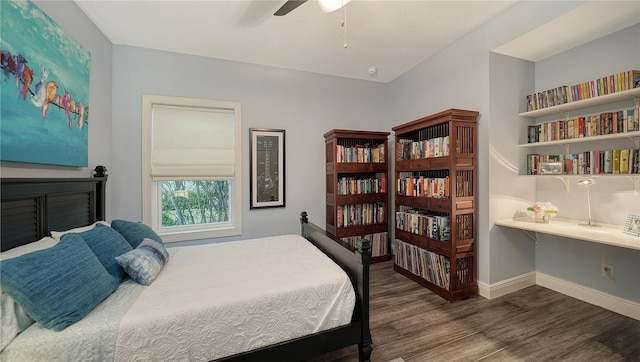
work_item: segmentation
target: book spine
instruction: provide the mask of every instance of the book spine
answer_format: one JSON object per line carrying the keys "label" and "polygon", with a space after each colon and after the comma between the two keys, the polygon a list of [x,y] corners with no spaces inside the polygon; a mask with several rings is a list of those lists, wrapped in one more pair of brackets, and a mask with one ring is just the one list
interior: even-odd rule
{"label": "book spine", "polygon": [[619,168],[620,174],[628,174],[629,172],[629,154],[630,150],[628,149],[624,149],[620,150],[620,163]]}
{"label": "book spine", "polygon": [[612,151],[612,173],[615,174],[619,174],[620,172],[620,151],[621,150],[617,149]]}
{"label": "book spine", "polygon": [[604,151],[604,173],[607,174],[611,174],[613,170],[613,153],[611,150],[608,150]]}

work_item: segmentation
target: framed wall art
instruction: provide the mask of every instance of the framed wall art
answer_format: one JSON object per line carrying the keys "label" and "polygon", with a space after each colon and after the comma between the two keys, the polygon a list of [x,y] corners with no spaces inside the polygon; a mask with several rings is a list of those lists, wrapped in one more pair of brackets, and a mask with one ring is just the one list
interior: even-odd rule
{"label": "framed wall art", "polygon": [[636,236],[640,236],[640,215],[628,215],[623,231],[624,233]]}
{"label": "framed wall art", "polygon": [[2,26],[0,45],[2,86],[0,90],[0,160],[7,161],[79,167],[87,167],[88,159],[89,88],[90,72],[90,53],[31,1],[4,1],[0,2],[0,19]]}
{"label": "framed wall art", "polygon": [[250,209],[277,207],[285,207],[285,130],[281,129],[270,129],[250,128]]}

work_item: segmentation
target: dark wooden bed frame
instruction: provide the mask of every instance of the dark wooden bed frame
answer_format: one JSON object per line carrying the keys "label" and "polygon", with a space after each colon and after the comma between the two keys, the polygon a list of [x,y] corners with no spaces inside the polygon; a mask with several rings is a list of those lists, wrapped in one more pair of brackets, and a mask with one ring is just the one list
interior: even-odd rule
{"label": "dark wooden bed frame", "polygon": [[[87,225],[99,220],[105,220],[105,193],[107,177],[103,172],[105,168],[98,166],[93,178],[1,178],[0,246],[3,251],[38,240],[49,235],[51,230],[64,230]],[[336,238],[317,226],[308,221],[306,212],[301,213],[301,235],[310,241],[343,268],[351,280],[356,294],[356,303],[351,323],[347,325],[221,359],[220,361],[299,361],[318,356],[345,347],[358,344],[359,361],[369,361],[372,353],[372,340],[369,327],[369,267],[371,255],[371,244],[366,240],[354,248]]]}

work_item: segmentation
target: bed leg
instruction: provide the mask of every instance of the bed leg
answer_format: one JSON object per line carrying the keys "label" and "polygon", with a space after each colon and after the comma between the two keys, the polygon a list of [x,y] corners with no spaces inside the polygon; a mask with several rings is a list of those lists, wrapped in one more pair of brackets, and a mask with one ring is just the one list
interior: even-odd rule
{"label": "bed leg", "polygon": [[371,360],[371,356],[373,349],[371,345],[371,341],[370,340],[365,342],[358,345],[359,353],[359,361],[362,362],[368,362]]}

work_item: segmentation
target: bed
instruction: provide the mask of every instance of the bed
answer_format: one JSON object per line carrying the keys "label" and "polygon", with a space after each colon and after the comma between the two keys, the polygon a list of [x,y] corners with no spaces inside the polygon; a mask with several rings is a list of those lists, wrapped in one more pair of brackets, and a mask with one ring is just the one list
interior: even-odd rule
{"label": "bed", "polygon": [[[95,319],[95,325],[116,324],[116,332],[112,329],[106,333],[115,336],[112,341],[99,337],[97,342],[113,349],[114,360],[125,360],[130,356],[140,356],[126,349],[165,340],[160,345],[169,346],[182,338],[197,342],[181,355],[166,354],[166,359],[237,361],[296,361],[308,359],[340,348],[357,344],[360,361],[369,361],[372,351],[372,341],[369,329],[369,262],[371,255],[370,243],[364,242],[354,248],[341,242],[310,222],[305,211],[301,215],[301,235],[290,235],[269,239],[258,239],[216,244],[218,248],[210,254],[195,247],[168,248],[171,258],[152,286],[140,293],[140,286],[130,280],[124,281],[117,290],[94,309],[82,320],[75,324],[85,329],[81,334],[87,336],[86,330],[97,329],[86,324]],[[244,245],[244,253],[265,254],[256,249],[257,245],[268,245],[275,249],[270,258],[285,258],[277,264],[295,263],[295,259],[309,260],[306,255],[321,252],[334,261],[328,263],[343,269],[349,289],[339,285],[336,289],[351,290],[352,304],[331,300],[329,309],[316,308],[323,317],[305,318],[320,321],[319,325],[308,325],[306,331],[273,338],[274,330],[268,327],[279,310],[289,311],[288,306],[275,303],[277,307],[268,313],[254,314],[256,310],[267,310],[265,306],[249,303],[255,307],[240,311],[226,310],[222,315],[240,314],[247,318],[243,325],[250,326],[249,330],[239,331],[227,328],[225,341],[241,345],[235,349],[215,345],[222,334],[209,334],[211,325],[234,325],[227,321],[221,323],[219,313],[213,323],[203,322],[202,315],[190,316],[193,329],[183,332],[172,327],[140,326],[142,321],[157,323],[150,315],[162,316],[164,312],[155,310],[146,314],[144,305],[138,305],[139,299],[157,299],[164,288],[172,288],[171,279],[175,283],[186,270],[180,264],[191,264],[188,254],[213,257],[232,244]],[[105,187],[107,178],[98,167],[93,178],[15,179],[5,178],[1,180],[1,246],[3,252],[41,239],[55,230],[66,230],[92,224],[105,218]],[[312,274],[288,273],[299,276],[297,281],[287,283],[288,293],[296,292],[306,306],[313,305],[316,298],[326,304],[328,298],[321,296],[309,297],[313,294],[303,289],[318,282]],[[3,360],[8,352],[19,348],[20,343],[28,345],[27,337],[31,335],[40,340],[61,334],[42,327],[36,323],[17,336],[3,351]],[[225,298],[213,296],[211,300],[226,299],[239,307],[243,303],[235,298],[257,288],[249,286],[224,294]],[[221,263],[209,263],[221,266],[206,273],[234,273],[230,277],[247,272]],[[99,322],[114,319],[101,314],[104,310],[132,315],[136,318],[107,323]],[[160,327],[175,334],[152,336],[150,331]],[[128,308],[110,301],[124,299],[134,300]],[[293,245],[299,245],[304,252],[297,257],[293,257]],[[266,326],[253,323],[261,320],[267,320]],[[165,348],[174,350],[187,342]],[[162,359],[163,354],[155,354],[154,360]],[[279,331],[294,330],[287,325]],[[292,314],[306,315],[306,311],[298,311]],[[261,261],[256,261],[256,268],[262,268]],[[82,341],[83,346],[96,342]],[[350,316],[344,317],[345,306]],[[341,316],[334,310],[343,310]],[[263,331],[262,336],[255,331]]]}

